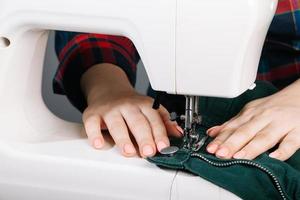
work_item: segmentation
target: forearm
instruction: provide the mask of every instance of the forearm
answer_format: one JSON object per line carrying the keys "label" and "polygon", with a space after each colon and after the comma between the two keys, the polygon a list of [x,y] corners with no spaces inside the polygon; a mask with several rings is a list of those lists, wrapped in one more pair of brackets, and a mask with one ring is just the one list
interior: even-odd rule
{"label": "forearm", "polygon": [[119,67],[112,64],[104,63],[95,65],[88,70],[84,73],[81,79],[81,87],[84,94],[86,98],[88,104],[89,104],[96,99],[101,98],[105,98],[106,95],[113,95],[117,93],[127,92],[134,92],[134,89],[131,84],[125,72]]}
{"label": "forearm", "polygon": [[282,94],[286,94],[286,93],[298,96],[300,95],[300,79],[297,80],[279,92]]}

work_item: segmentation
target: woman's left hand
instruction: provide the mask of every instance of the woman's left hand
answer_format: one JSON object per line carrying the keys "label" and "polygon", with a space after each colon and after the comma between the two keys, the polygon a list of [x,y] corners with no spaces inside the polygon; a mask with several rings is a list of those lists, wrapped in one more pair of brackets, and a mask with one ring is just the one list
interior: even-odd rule
{"label": "woman's left hand", "polygon": [[238,115],[222,125],[210,128],[207,132],[208,135],[215,138],[207,147],[208,152],[215,155],[220,158],[227,159],[233,158],[238,159],[253,159],[270,149],[279,143],[279,147],[268,156],[284,161],[291,157],[300,147],[300,79],[286,88],[275,94],[267,97],[250,102],[244,108]]}

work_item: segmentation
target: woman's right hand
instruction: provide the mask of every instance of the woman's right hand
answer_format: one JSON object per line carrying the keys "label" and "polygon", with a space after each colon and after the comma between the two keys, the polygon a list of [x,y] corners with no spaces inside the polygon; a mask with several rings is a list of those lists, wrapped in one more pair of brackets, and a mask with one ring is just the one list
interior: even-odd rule
{"label": "woman's right hand", "polygon": [[[118,67],[111,64],[100,64],[92,67],[84,74],[81,80],[81,86],[87,98],[88,105],[83,114],[84,130],[88,137],[90,142],[95,148],[100,149],[104,146],[104,139],[101,130],[107,129],[121,152],[125,156],[132,156],[137,155],[137,150],[142,157],[152,157],[158,151],[170,145],[168,137],[168,134],[177,137],[182,136],[182,129],[174,122],[170,121],[170,117],[168,112],[162,105],[157,111],[152,108],[153,102],[153,98],[138,94],[130,84],[123,70]],[[131,135],[137,144],[139,149],[135,149]]]}

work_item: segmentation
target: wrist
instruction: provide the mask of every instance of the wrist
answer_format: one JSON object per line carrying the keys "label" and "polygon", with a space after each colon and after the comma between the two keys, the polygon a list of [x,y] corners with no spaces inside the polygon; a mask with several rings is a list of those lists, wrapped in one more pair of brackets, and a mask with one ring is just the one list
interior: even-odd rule
{"label": "wrist", "polygon": [[95,65],[86,71],[83,75],[81,79],[81,87],[84,94],[88,103],[89,104],[96,100],[112,96],[130,94],[136,93],[133,87],[130,83],[125,72],[119,67],[112,64],[104,63]]}
{"label": "wrist", "polygon": [[300,88],[300,79],[297,80],[285,88],[280,91],[279,93],[282,94],[287,95],[287,94],[295,96],[299,96],[300,92],[299,94]]}
{"label": "wrist", "polygon": [[87,93],[86,98],[88,105],[93,104],[93,102],[97,102],[100,100],[107,100],[113,98],[117,98],[123,96],[128,96],[132,95],[136,93],[133,87],[122,87],[124,86],[114,87],[104,88],[100,86],[95,86]]}

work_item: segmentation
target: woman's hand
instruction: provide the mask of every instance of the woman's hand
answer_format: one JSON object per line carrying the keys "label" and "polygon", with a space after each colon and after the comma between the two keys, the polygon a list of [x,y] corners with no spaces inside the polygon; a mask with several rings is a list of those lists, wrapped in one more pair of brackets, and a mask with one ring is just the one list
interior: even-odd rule
{"label": "woman's hand", "polygon": [[107,129],[124,156],[133,156],[137,153],[130,136],[132,134],[139,148],[139,152],[142,157],[147,157],[155,155],[156,151],[169,146],[169,140],[166,133],[174,134],[173,136],[181,137],[180,129],[175,122],[170,121],[168,111],[162,106],[157,110],[152,109],[153,100],[149,97],[138,94],[131,86],[124,72],[119,67],[109,64],[101,64],[93,67],[84,74],[81,81],[82,88],[87,97],[88,105],[83,114],[83,120],[86,133],[92,145],[98,149],[102,148],[104,144],[104,139],[101,130]]}
{"label": "woman's hand", "polygon": [[271,96],[253,101],[247,104],[241,112],[234,118],[220,126],[213,127],[207,131],[209,136],[216,137],[207,147],[207,152],[214,154],[219,158],[228,159],[232,158],[241,159],[253,159],[274,146],[279,143],[278,149],[277,149],[268,156],[284,161],[291,157],[300,147],[300,80],[297,81],[281,91]]}

